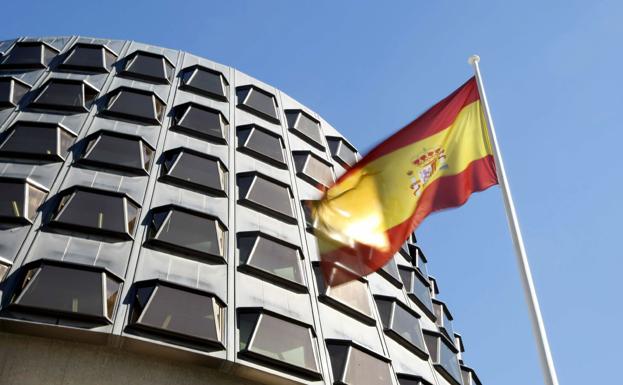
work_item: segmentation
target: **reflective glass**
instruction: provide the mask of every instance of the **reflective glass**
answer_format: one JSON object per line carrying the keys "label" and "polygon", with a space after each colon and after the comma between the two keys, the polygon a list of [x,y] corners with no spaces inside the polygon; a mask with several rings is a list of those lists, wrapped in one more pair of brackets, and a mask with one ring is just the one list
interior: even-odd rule
{"label": "reflective glass", "polygon": [[224,192],[224,174],[220,163],[215,159],[202,156],[183,150],[175,153],[169,153],[163,164],[163,168],[165,175],[174,181],[178,181],[183,184],[202,190],[222,192]]}
{"label": "reflective glass", "polygon": [[53,312],[101,317],[108,316],[104,311],[105,307],[102,280],[105,273],[99,272],[75,269],[52,265],[42,265],[29,281],[24,283],[25,287],[15,302],[15,304],[25,307]]}
{"label": "reflective glass", "polygon": [[333,181],[332,167],[310,152],[306,151],[304,152],[293,152],[294,159],[298,175],[315,185],[320,184],[325,187],[329,187]]}
{"label": "reflective glass", "polygon": [[216,220],[182,211],[175,209],[168,210],[154,213],[150,226],[149,239],[156,242],[160,246],[170,249],[189,252],[203,256],[217,256],[222,257],[224,254],[224,231]]}
{"label": "reflective glass", "polygon": [[326,294],[331,297],[364,314],[367,316],[372,317],[372,315],[366,284],[358,280],[353,280],[337,286],[327,287]]}
{"label": "reflective glass", "polygon": [[344,139],[337,137],[327,137],[327,139],[332,156],[344,167],[347,168],[353,165],[357,162],[356,152]]}
{"label": "reflective glass", "polygon": [[391,329],[396,332],[399,336],[422,351],[426,351],[426,349],[423,338],[419,321],[413,314],[403,308],[400,304],[396,303],[394,307],[393,319],[392,320]]}
{"label": "reflective glass", "polygon": [[247,200],[278,214],[284,215],[289,218],[294,218],[294,214],[291,199],[291,195],[288,187],[282,184],[278,184],[258,175],[253,176],[244,176],[243,179],[252,178],[250,181],[243,181],[240,187],[242,196]]}
{"label": "reflective glass", "polygon": [[285,163],[282,140],[280,136],[267,130],[259,128],[256,126],[247,126],[245,127],[238,128],[238,137],[240,149],[247,152],[260,159],[276,163],[281,166],[285,165]]}
{"label": "reflective glass", "polygon": [[164,110],[164,103],[151,92],[122,87],[113,91],[109,97],[106,109],[102,112],[107,115],[144,123],[155,124],[160,124]]}
{"label": "reflective glass", "polygon": [[[16,43],[14,47],[0,60],[0,66],[14,68],[45,68],[48,62],[44,63],[42,54],[44,47],[43,43],[31,42],[23,42],[19,43]],[[46,50],[51,51],[49,48],[45,47]]]}
{"label": "reflective glass", "polygon": [[[75,136],[69,133],[55,124],[51,124],[32,122],[17,122],[8,130],[6,135],[0,145],[0,155],[30,159],[40,159],[63,160],[67,153],[68,149],[73,143]],[[59,130],[61,140],[60,147],[58,141],[59,137]]]}
{"label": "reflective glass", "polygon": [[255,332],[248,348],[251,352],[295,366],[303,368],[314,372],[318,372],[317,360],[310,329],[266,314],[262,314],[256,327]]}
{"label": "reflective glass", "polygon": [[145,165],[142,158],[142,153],[146,148],[150,157],[153,151],[146,146],[144,150],[140,137],[132,137],[120,136],[110,133],[102,132],[97,136],[92,138],[88,144],[82,159],[113,168],[119,168],[137,172],[146,172],[145,166],[149,167],[149,164]]}
{"label": "reflective glass", "polygon": [[222,338],[223,316],[221,307],[215,303],[214,299],[210,296],[162,285],[158,285],[147,303],[138,320],[137,324],[158,330],[183,336],[216,342],[220,342]]}
{"label": "reflective glass", "polygon": [[389,363],[385,362],[370,355],[352,346],[349,354],[348,363],[344,375],[344,383],[350,385],[375,385],[392,384]]}
{"label": "reflective glass", "polygon": [[115,57],[101,45],[96,45],[79,43],[74,46],[70,52],[65,58],[60,66],[62,68],[71,69],[75,69],[83,71],[106,72],[110,70],[112,60],[110,59]]}
{"label": "reflective glass", "polygon": [[93,100],[95,95],[93,90],[88,95],[88,100],[86,98],[84,82],[71,80],[51,79],[42,89],[31,105],[37,107],[76,111],[87,111],[87,104]]}
{"label": "reflective glass", "polygon": [[277,107],[275,99],[273,95],[256,87],[246,87],[239,89],[238,95],[239,99],[239,105],[245,107],[253,112],[257,113],[262,117],[275,121],[279,121],[277,113]]}
{"label": "reflective glass", "polygon": [[276,276],[299,284],[304,284],[299,252],[297,248],[293,246],[287,246],[283,243],[277,242],[261,235],[252,235],[245,238],[241,237],[239,243],[241,263],[249,265]]}
{"label": "reflective glass", "polygon": [[312,141],[312,143],[322,148],[324,148],[322,141],[319,122],[312,118],[301,110],[289,110],[285,112],[288,122],[288,128],[299,134],[305,138]]}
{"label": "reflective glass", "polygon": [[188,104],[176,107],[175,118],[175,123],[172,129],[178,131],[207,140],[215,140],[222,142],[226,142],[226,136],[227,122],[220,111],[206,107],[201,106],[194,104]]}
{"label": "reflective glass", "polygon": [[441,342],[440,344],[439,359],[439,363],[456,381],[461,382],[461,373],[456,353],[453,352],[445,343]]}
{"label": "reflective glass", "polygon": [[147,80],[164,83],[169,82],[172,71],[172,65],[161,55],[138,51],[134,53],[127,59],[123,73],[135,76]]}
{"label": "reflective glass", "polygon": [[26,216],[24,211],[25,207],[24,203],[26,195],[26,187],[24,182],[12,181],[0,181],[0,218],[18,218]]}
{"label": "reflective glass", "polygon": [[181,88],[210,97],[215,97],[222,100],[227,100],[226,89],[226,83],[223,77],[223,75],[213,70],[197,66],[184,70],[182,77],[182,82],[183,84]]}

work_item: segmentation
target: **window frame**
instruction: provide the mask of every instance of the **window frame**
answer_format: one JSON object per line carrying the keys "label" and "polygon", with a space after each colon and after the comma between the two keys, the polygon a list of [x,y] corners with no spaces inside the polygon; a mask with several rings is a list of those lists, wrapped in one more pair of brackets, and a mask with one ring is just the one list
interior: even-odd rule
{"label": "window frame", "polygon": [[[226,349],[227,319],[227,305],[217,294],[178,283],[157,278],[134,282],[131,292],[134,298],[139,289],[148,288],[153,289],[144,307],[136,315],[137,309],[136,298],[132,299],[127,323],[125,329],[131,333],[139,336],[145,333],[150,338],[154,338],[175,345],[180,345],[189,344],[192,348],[203,349],[207,347],[214,348],[218,350],[222,350]],[[139,323],[155,296],[158,286],[163,286],[174,290],[191,293],[202,296],[211,298],[214,313],[220,312],[219,318],[221,322],[218,325],[215,318],[214,326],[219,337],[218,341],[206,339],[179,332],[170,331],[144,324]]]}
{"label": "window frame", "polygon": [[[0,58],[0,70],[11,69],[26,69],[30,70],[45,69],[49,67],[49,62],[53,59],[47,60],[46,55],[46,48],[51,54],[57,55],[61,51],[44,41],[16,41]],[[39,57],[40,61],[36,64],[32,63],[28,64],[7,64],[4,62],[13,52],[16,47],[37,46],[38,44],[40,47]]]}
{"label": "window frame", "polygon": [[[227,144],[229,135],[230,125],[228,120],[221,110],[203,105],[195,102],[185,102],[174,107],[173,110],[174,114],[171,123],[170,130],[176,132],[202,140],[219,144]],[[206,112],[213,113],[218,116],[221,123],[221,129],[222,137],[218,137],[193,128],[189,126],[182,125],[180,124],[192,108],[194,108]]]}
{"label": "window frame", "polygon": [[[328,161],[322,158],[313,152],[308,150],[298,150],[292,151],[292,155],[296,171],[296,175],[303,180],[309,183],[317,189],[321,191],[324,191],[333,185],[335,181],[335,175],[333,165]],[[328,167],[328,170],[331,176],[331,180],[327,183],[316,179],[312,176],[305,173],[305,172],[311,157],[320,163]],[[302,164],[299,160],[303,160]]]}
{"label": "window frame", "polygon": [[[430,283],[427,278],[423,277],[419,271],[415,267],[400,265],[398,265],[399,273],[402,269],[404,271],[408,271],[411,276],[411,280],[417,279],[425,286],[426,286],[429,292],[429,297],[431,301],[431,307],[430,309],[418,298],[413,289],[415,284],[411,281],[409,286],[403,279],[403,284],[405,285],[405,289],[410,299],[417,305],[419,309],[427,315],[432,321],[436,321],[436,315],[435,317],[432,301],[432,295],[430,287]],[[402,279],[402,273],[401,276]]]}
{"label": "window frame", "polygon": [[[250,208],[258,212],[273,218],[292,224],[298,223],[297,218],[296,209],[294,205],[294,195],[291,186],[288,184],[278,180],[258,171],[246,171],[236,174],[237,194],[238,198],[237,203]],[[285,189],[289,196],[288,202],[289,201],[291,216],[256,202],[248,198],[253,186],[258,178],[262,179]],[[240,185],[240,179],[252,177],[252,179],[243,195],[242,189]]]}
{"label": "window frame", "polygon": [[[344,169],[349,169],[360,159],[360,155],[354,146],[344,138],[339,136],[333,136],[329,135],[324,137],[327,141],[332,158],[336,160]],[[347,148],[352,151],[355,159],[354,163],[350,164],[345,160],[340,157],[339,151],[343,146]],[[331,143],[337,143],[334,152],[334,145]]]}
{"label": "window frame", "polygon": [[[102,129],[88,135],[83,142],[83,147],[80,152],[79,157],[75,160],[76,164],[83,166],[89,166],[106,170],[110,170],[127,172],[134,175],[141,176],[145,176],[149,175],[149,170],[154,163],[155,153],[155,148],[146,141],[142,136],[132,135],[106,129]],[[147,168],[144,166],[140,170],[136,168],[124,166],[113,162],[109,163],[97,160],[89,159],[87,157],[97,146],[101,139],[101,136],[107,136],[136,141],[139,143],[140,149],[141,164],[145,165],[145,148],[149,149],[152,153],[152,157]],[[88,145],[93,142],[91,146]]]}
{"label": "window frame", "polygon": [[[219,197],[228,197],[228,186],[229,172],[223,161],[218,157],[200,152],[186,147],[177,147],[166,151],[162,155],[162,161],[160,167],[160,175],[158,180],[168,184],[184,188],[189,190],[196,191]],[[182,158],[183,154],[187,154],[201,158],[205,160],[215,162],[219,171],[219,178],[221,182],[222,189],[219,189],[201,184],[183,180],[182,179],[170,174],[175,168]],[[170,158],[175,158],[173,163],[168,170],[164,163]]]}
{"label": "window frame", "polygon": [[[395,341],[420,358],[427,361],[430,357],[425,344],[423,330],[420,321],[421,316],[416,312],[403,303],[396,297],[378,294],[373,296],[378,308],[378,301],[392,302],[390,315],[387,326],[381,317],[382,325],[384,333],[386,334]],[[414,317],[418,326],[421,341],[423,345],[424,349],[423,349],[400,335],[399,332],[394,329],[394,324],[396,307],[399,307]]]}
{"label": "window frame", "polygon": [[[41,315],[49,317],[53,317],[60,320],[72,320],[79,321],[101,325],[112,325],[120,305],[122,289],[125,282],[123,278],[114,273],[107,268],[102,266],[88,265],[72,262],[62,261],[45,258],[41,258],[23,265],[18,270],[19,279],[11,294],[10,300],[7,305],[7,309],[12,312],[29,315]],[[30,285],[41,272],[44,265],[53,266],[69,270],[73,270],[99,273],[101,277],[101,283],[102,315],[100,316],[85,314],[76,314],[63,311],[58,311],[47,309],[38,308],[17,303],[27,292]],[[115,301],[113,305],[112,309],[108,309],[107,298],[107,287],[109,278],[118,283]],[[33,276],[28,277],[28,274],[34,270]]]}
{"label": "window frame", "polygon": [[[158,84],[171,84],[173,78],[175,73],[175,64],[163,54],[141,50],[136,50],[124,56],[122,67],[119,72],[120,76]],[[141,73],[130,69],[131,65],[135,62],[140,55],[158,59],[162,59],[163,70],[165,75],[165,79],[150,75]],[[166,67],[168,63],[169,67]]]}
{"label": "window frame", "polygon": [[[105,44],[101,44],[82,42],[76,42],[64,53],[61,61],[58,66],[59,69],[69,72],[74,72],[76,71],[86,73],[110,73],[113,64],[119,56]],[[75,52],[76,48],[89,48],[94,49],[98,48],[101,49],[102,61],[102,68],[74,64],[67,64],[66,62]],[[112,57],[110,64],[107,61],[106,53],[109,53]]]}
{"label": "window frame", "polygon": [[[71,130],[61,123],[50,123],[26,120],[18,120],[11,124],[9,128],[0,134],[0,157],[13,158],[50,162],[63,162],[71,150],[69,149],[74,145],[77,135],[75,132]],[[8,142],[20,126],[34,126],[43,128],[54,129],[56,133],[56,153],[46,154],[39,154],[37,156],[19,151],[6,151],[1,148]],[[73,138],[74,143],[68,147],[66,155],[65,153],[64,155],[61,146],[62,142],[61,138],[62,134],[61,130]]]}
{"label": "window frame", "polygon": [[[147,218],[149,222],[146,227],[144,246],[163,252],[170,254],[188,258],[195,258],[201,261],[222,264],[227,263],[228,249],[228,241],[227,243],[229,229],[221,219],[216,215],[212,215],[197,211],[175,204],[167,204],[151,208]],[[166,214],[161,226],[163,226],[170,217],[173,210],[212,221],[220,228],[223,240],[221,245],[222,251],[222,255],[217,255],[188,248],[187,247],[156,239],[155,236],[160,232],[161,228],[153,229],[151,223],[155,214],[162,213]]]}
{"label": "window frame", "polygon": [[[326,149],[325,145],[322,141],[323,135],[322,129],[321,122],[309,113],[302,109],[288,109],[284,111],[286,117],[287,125],[288,130],[296,135],[297,137],[302,139],[309,144],[319,149],[324,151]],[[309,119],[317,125],[318,131],[318,140],[308,135],[303,131],[296,127],[301,117],[302,114]],[[294,118],[291,117],[296,114]]]}
{"label": "window frame", "polygon": [[[44,225],[51,230],[67,230],[89,235],[98,236],[104,238],[111,238],[126,241],[133,240],[136,231],[140,224],[141,205],[126,193],[78,185],[74,185],[57,193],[53,198],[54,200],[53,208],[48,219]],[[65,210],[78,191],[120,198],[123,200],[124,220],[125,233],[104,229],[97,229],[83,225],[72,224],[59,221],[56,219]],[[128,224],[131,222],[128,209],[129,204],[135,207],[136,211],[135,224],[131,232]]]}
{"label": "window frame", "polygon": [[[309,291],[306,276],[306,272],[303,253],[301,247],[287,242],[261,231],[244,231],[236,233],[236,242],[239,246],[240,238],[253,238],[253,248],[249,251],[249,255],[247,261],[243,263],[241,257],[239,260],[238,271],[259,277],[273,284],[284,287],[299,293],[308,293]],[[274,274],[271,272],[248,262],[252,261],[253,251],[257,246],[258,238],[263,238],[281,245],[296,251],[298,257],[296,261],[300,272],[301,282],[294,281]],[[240,246],[237,247],[240,257]]]}
{"label": "window frame", "polygon": [[[46,111],[51,111],[63,113],[88,113],[94,104],[100,92],[101,91],[91,84],[85,79],[80,80],[76,79],[62,78],[53,77],[48,79],[36,89],[36,93],[27,106],[28,109]],[[81,92],[82,102],[80,106],[72,106],[38,101],[54,83],[59,84],[69,84],[76,85],[81,87]],[[89,97],[89,90],[93,97]]]}
{"label": "window frame", "polygon": [[[179,88],[185,91],[189,91],[189,92],[221,101],[226,102],[228,101],[229,87],[230,85],[225,75],[220,71],[197,64],[184,68],[180,72],[181,79]],[[223,95],[218,94],[198,88],[189,84],[196,75],[197,71],[203,71],[220,76],[223,89]],[[184,78],[188,73],[188,79]]]}
{"label": "window frame", "polygon": [[[236,128],[237,150],[254,158],[254,159],[258,159],[281,169],[287,169],[286,151],[283,137],[279,134],[256,124],[252,123],[238,126]],[[251,138],[255,131],[271,136],[279,141],[279,144],[282,156],[282,161],[278,160],[246,146],[246,145]],[[242,144],[242,137],[247,130],[250,131]]]}
{"label": "window frame", "polygon": [[[19,215],[12,217],[0,216],[0,223],[20,225],[33,225],[36,219],[38,209],[42,207],[48,197],[49,189],[42,185],[28,178],[21,178],[0,176],[0,186],[4,183],[13,183],[22,185],[23,202],[15,202],[14,206],[14,210],[17,210]],[[37,189],[44,196],[39,204],[35,209],[33,213],[30,212],[30,193],[29,188]],[[18,208],[17,203],[21,203]]]}
{"label": "window frame", "polygon": [[[267,309],[263,307],[240,307],[236,309],[236,318],[239,319],[241,314],[253,314],[257,315],[256,321],[246,346],[244,349],[240,349],[240,342],[239,327],[237,333],[238,346],[236,347],[239,357],[247,359],[285,370],[295,375],[301,375],[309,379],[318,380],[322,380],[322,369],[320,355],[320,349],[318,337],[313,326],[297,319],[292,318]],[[253,351],[251,349],[254,340],[258,332],[261,318],[265,315],[290,323],[308,330],[315,361],[317,372],[307,368],[302,367],[269,357]]]}
{"label": "window frame", "polygon": [[391,359],[384,356],[352,340],[339,339],[333,338],[325,338],[325,344],[327,347],[327,352],[329,345],[338,346],[343,346],[347,348],[347,353],[345,358],[343,367],[341,368],[341,374],[340,378],[336,378],[336,371],[334,367],[330,352],[328,352],[328,357],[330,367],[330,371],[333,378],[332,384],[337,385],[359,385],[357,384],[350,384],[345,381],[345,376],[348,370],[348,365],[351,360],[351,353],[352,349],[355,349],[374,358],[387,364],[387,367],[390,381],[393,376],[392,363]]}
{"label": "window frame", "polygon": [[[26,94],[31,90],[32,86],[20,79],[14,76],[8,76],[6,77],[0,77],[0,82],[4,82],[9,83],[9,93],[8,97],[6,101],[0,101],[0,108],[6,108],[17,107]],[[23,94],[16,99],[16,86],[21,87]]]}
{"label": "window frame", "polygon": [[[430,330],[422,329],[426,342],[426,337],[433,338],[435,339],[436,349],[436,354],[430,354],[430,358],[433,363],[434,368],[452,385],[462,385],[462,375],[458,356],[459,350],[445,338],[442,337],[442,333]],[[460,378],[456,379],[452,375],[443,365],[441,362],[441,344],[444,344],[455,356]],[[428,343],[426,343],[427,347],[428,350]]]}
{"label": "window frame", "polygon": [[[150,91],[126,86],[121,86],[109,91],[105,96],[105,103],[99,111],[99,115],[116,120],[126,121],[134,124],[153,125],[161,125],[164,120],[167,105],[165,101],[157,95],[154,91]],[[111,110],[111,108],[116,102],[124,91],[130,94],[140,94],[151,98],[154,115],[153,117],[145,117],[124,112]],[[161,111],[158,111],[158,102],[160,102],[160,107]]]}
{"label": "window frame", "polygon": [[[237,107],[256,116],[276,124],[280,124],[280,110],[276,95],[254,84],[248,84],[236,87],[236,100],[237,98],[236,107]],[[275,116],[272,116],[262,111],[260,111],[246,104],[247,101],[253,91],[254,91],[269,97],[272,99]]]}

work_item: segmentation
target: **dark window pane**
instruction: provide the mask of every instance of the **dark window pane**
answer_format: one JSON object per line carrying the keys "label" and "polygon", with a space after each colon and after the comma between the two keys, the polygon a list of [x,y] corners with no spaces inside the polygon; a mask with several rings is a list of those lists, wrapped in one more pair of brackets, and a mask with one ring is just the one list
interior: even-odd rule
{"label": "dark window pane", "polygon": [[112,61],[117,57],[112,52],[101,45],[78,43],[72,47],[71,51],[66,55],[63,61],[59,66],[61,69],[84,71],[89,72],[110,72]]}
{"label": "dark window pane", "polygon": [[263,118],[278,124],[279,120],[275,96],[254,86],[245,86],[237,88],[238,106]]}
{"label": "dark window pane", "polygon": [[175,112],[174,123],[171,129],[177,131],[206,140],[211,140],[223,143],[227,143],[228,122],[220,111],[196,104],[192,103],[188,103],[176,107]]}
{"label": "dark window pane", "polygon": [[227,82],[221,73],[201,66],[193,66],[182,71],[182,84],[181,88],[201,95],[210,97],[225,101],[227,100]]}
{"label": "dark window pane", "polygon": [[159,284],[152,292],[143,310],[140,305],[141,299],[137,297],[138,306],[136,310],[141,311],[135,326],[142,327],[152,331],[183,338],[206,341],[221,344],[224,323],[222,307],[218,304],[212,296],[198,293],[180,288],[176,288]]}
{"label": "dark window pane", "polygon": [[172,64],[162,55],[139,51],[136,51],[127,58],[125,64],[124,69],[121,73],[124,75],[138,78],[144,80],[159,83],[170,83],[173,68]]}
{"label": "dark window pane", "polygon": [[417,305],[431,317],[435,319],[433,308],[430,289],[428,284],[424,282],[425,278],[421,277],[413,268],[402,266],[399,267],[400,274],[405,285],[410,298],[414,300]]}
{"label": "dark window pane", "polygon": [[[79,160],[82,163],[91,164],[106,168],[119,169],[141,175],[145,175],[149,168],[151,159],[153,154],[153,150],[143,143],[140,137],[126,135],[103,131],[92,137],[88,142],[82,156]],[[146,157],[145,161],[142,156]]]}
{"label": "dark window pane", "polygon": [[328,144],[333,158],[337,160],[344,168],[348,168],[354,165],[357,161],[356,150],[342,138],[336,137],[327,137]]}
{"label": "dark window pane", "polygon": [[303,210],[307,230],[311,230],[315,227],[314,220],[312,213],[312,206],[315,201],[309,200],[302,200],[301,203]]}
{"label": "dark window pane", "polygon": [[28,106],[38,108],[72,112],[87,112],[98,93],[94,88],[81,81],[64,79],[50,79],[40,90],[37,96]]}
{"label": "dark window pane", "polygon": [[144,91],[125,87],[121,87],[109,93],[107,105],[102,112],[102,114],[135,122],[151,124],[161,124],[165,106],[164,102],[151,91]]}
{"label": "dark window pane", "polygon": [[[327,343],[335,383],[350,385],[387,385],[392,384],[390,367],[388,362],[373,355],[355,346],[343,345],[347,342],[339,343],[335,343],[329,340]],[[349,352],[346,358],[344,352]]]}
{"label": "dark window pane", "polygon": [[201,155],[190,150],[182,149],[178,149],[165,154],[165,159],[163,163],[163,180],[189,188],[218,195],[225,196],[225,172],[221,163],[218,159]]}
{"label": "dark window pane", "polygon": [[320,267],[316,264],[314,267],[314,271],[318,285],[318,289],[321,294],[320,298],[331,305],[349,314],[358,318],[368,324],[373,324],[377,321],[373,318],[368,291],[367,284],[359,280],[352,280],[337,286],[326,286]]}
{"label": "dark window pane", "polygon": [[44,43],[38,42],[17,42],[13,48],[0,59],[0,68],[15,69],[27,69],[46,68],[50,60],[56,53],[56,51]]}
{"label": "dark window pane", "polygon": [[324,147],[320,130],[320,123],[306,113],[301,110],[286,110],[286,116],[289,129],[313,145],[323,149]]}
{"label": "dark window pane", "polygon": [[409,311],[402,307],[397,301],[394,307],[394,312],[392,322],[390,329],[396,333],[402,340],[413,346],[421,352],[426,352],[426,349],[419,321],[417,317]]}
{"label": "dark window pane", "polygon": [[330,164],[314,154],[308,151],[294,151],[293,154],[295,164],[298,176],[317,187],[323,188],[321,187],[327,188],[332,185],[334,180],[333,177],[332,168]]}
{"label": "dark window pane", "polygon": [[0,179],[0,221],[7,222],[16,222],[21,223],[28,222],[32,223],[37,213],[37,210],[45,198],[46,192],[29,184],[26,181],[14,179]]}
{"label": "dark window pane", "polygon": [[280,362],[315,373],[319,372],[317,361],[317,357],[311,332],[309,328],[264,313],[260,316],[255,328],[252,339],[244,343],[246,351],[250,352],[272,361]]}
{"label": "dark window pane", "polygon": [[54,124],[34,122],[17,122],[8,130],[0,145],[0,156],[15,157],[22,159],[28,159],[60,161],[64,160],[69,148],[75,139],[75,135],[60,126]]}
{"label": "dark window pane", "polygon": [[185,211],[174,207],[154,211],[149,227],[148,238],[149,243],[167,250],[195,255],[199,257],[217,259],[220,263],[225,257],[224,243],[225,231],[222,225],[214,218]]}
{"label": "dark window pane", "polygon": [[23,289],[13,303],[21,308],[26,308],[37,311],[76,317],[89,317],[109,320],[116,302],[116,294],[119,288],[119,283],[111,278],[107,278],[109,282],[105,298],[103,280],[106,276],[104,272],[86,270],[70,267],[44,264],[28,272],[22,284]]}
{"label": "dark window pane", "polygon": [[113,195],[105,192],[81,190],[77,190],[64,196],[61,201],[51,222],[52,225],[67,226],[80,230],[122,237],[123,238],[129,238],[133,232],[138,210],[132,210],[132,218],[126,212],[126,205],[137,209],[136,205],[128,201],[128,199],[119,195]]}
{"label": "dark window pane", "polygon": [[395,260],[394,258],[391,258],[386,265],[381,268],[382,269],[377,272],[389,281],[394,285],[400,288],[402,285],[401,277]]}
{"label": "dark window pane", "polygon": [[461,383],[461,374],[456,353],[452,350],[442,341],[439,345],[440,346],[439,357],[439,363],[452,378],[459,383]]}
{"label": "dark window pane", "polygon": [[238,127],[238,147],[240,151],[247,153],[261,160],[263,160],[281,167],[285,167],[284,148],[282,140],[280,136],[263,128],[253,125]]}
{"label": "dark window pane", "polygon": [[286,221],[293,221],[295,218],[292,205],[292,197],[289,186],[260,175],[256,173],[251,174],[238,174],[238,180],[239,194],[241,202],[257,208]]}
{"label": "dark window pane", "polygon": [[238,245],[240,252],[240,261],[243,266],[247,266],[260,273],[267,273],[270,279],[278,279],[287,283],[295,283],[299,285],[304,285],[303,271],[301,265],[301,257],[298,247],[275,240],[261,233],[250,234],[240,235],[238,239]]}
{"label": "dark window pane", "polygon": [[9,107],[14,107],[18,105],[21,99],[29,90],[30,86],[23,82],[19,80],[9,77],[2,77],[0,80],[0,108]]}
{"label": "dark window pane", "polygon": [[393,310],[395,300],[389,297],[385,297],[375,296],[375,300],[383,326],[387,329],[390,329],[391,325],[391,321]]}
{"label": "dark window pane", "polygon": [[438,347],[439,339],[437,336],[428,334],[424,334],[424,340],[428,351],[433,362],[438,362],[438,355],[439,349]]}
{"label": "dark window pane", "polygon": [[408,375],[404,375],[398,374],[398,384],[401,385],[425,385],[428,383],[426,382],[422,382],[420,377],[416,376]]}

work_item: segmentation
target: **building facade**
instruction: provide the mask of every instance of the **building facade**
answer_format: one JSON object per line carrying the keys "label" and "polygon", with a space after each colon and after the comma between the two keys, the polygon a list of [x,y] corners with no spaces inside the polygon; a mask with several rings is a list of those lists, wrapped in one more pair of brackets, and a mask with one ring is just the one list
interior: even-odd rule
{"label": "building facade", "polygon": [[427,273],[425,256],[413,236],[381,272],[335,288],[326,287],[319,272],[316,245],[306,205],[360,157],[350,142],[321,117],[286,94],[235,69],[183,52],[134,42],[76,37],[23,38],[0,43],[0,383],[5,384],[202,384],[480,385],[476,373],[462,362],[462,338],[452,330],[452,314],[439,298],[436,280]]}

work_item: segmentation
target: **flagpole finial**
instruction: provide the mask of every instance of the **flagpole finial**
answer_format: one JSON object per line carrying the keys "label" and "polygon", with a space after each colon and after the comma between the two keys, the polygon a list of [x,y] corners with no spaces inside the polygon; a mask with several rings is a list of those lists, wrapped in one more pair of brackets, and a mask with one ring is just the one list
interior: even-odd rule
{"label": "flagpole finial", "polygon": [[472,66],[480,61],[480,57],[477,55],[473,55],[468,58],[468,63]]}

